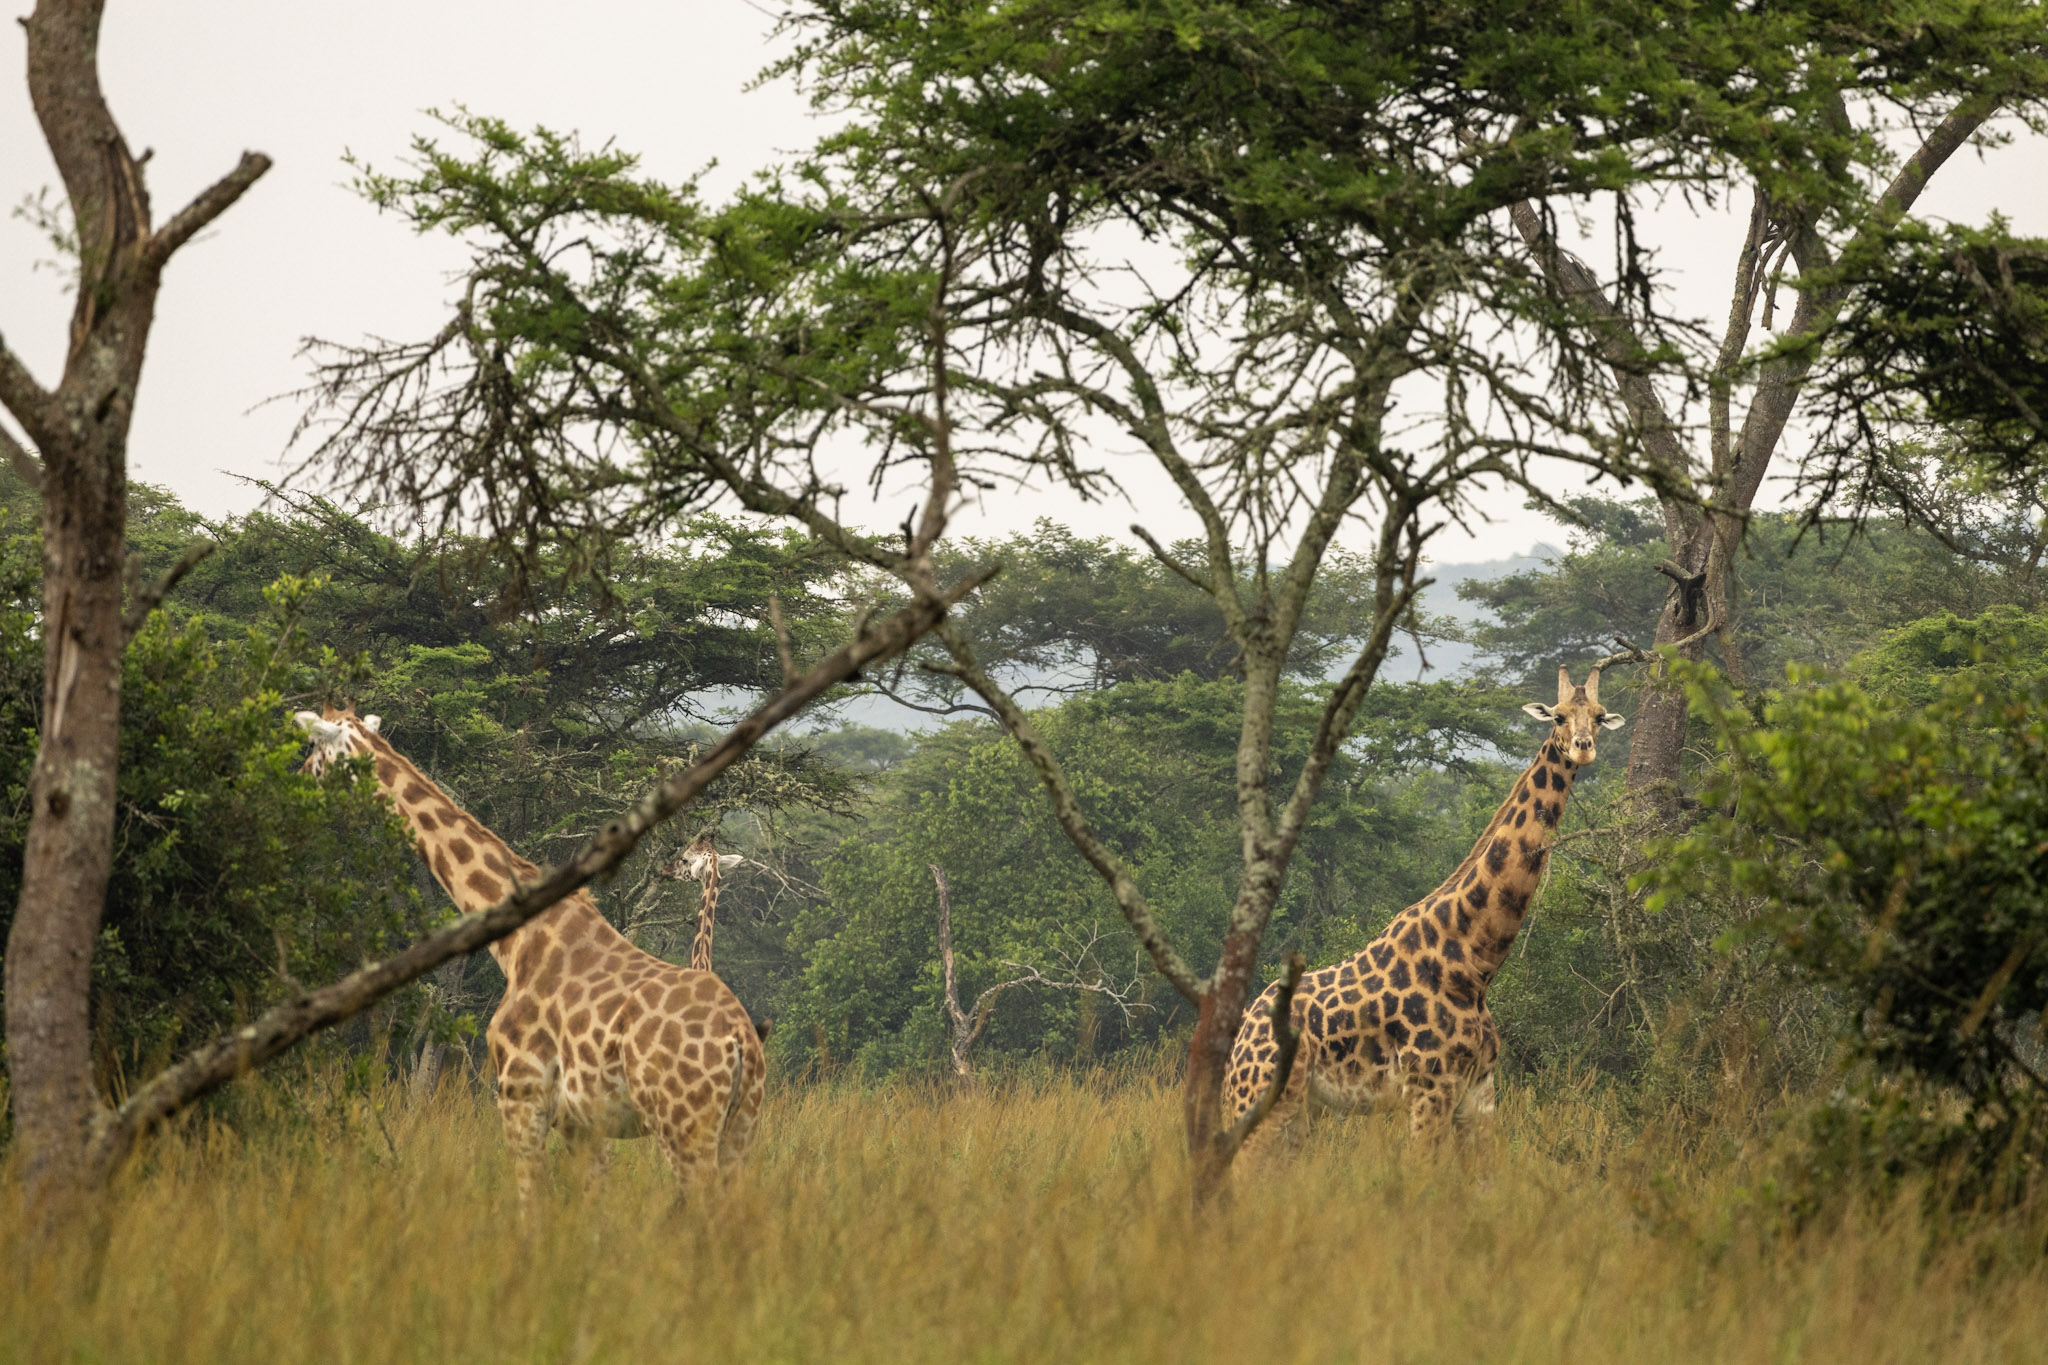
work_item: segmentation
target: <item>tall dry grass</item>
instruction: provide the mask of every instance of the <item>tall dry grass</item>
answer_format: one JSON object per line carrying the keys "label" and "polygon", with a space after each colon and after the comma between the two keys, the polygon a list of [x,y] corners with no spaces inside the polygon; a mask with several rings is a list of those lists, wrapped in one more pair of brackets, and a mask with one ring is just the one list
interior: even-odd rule
{"label": "tall dry grass", "polygon": [[2038,1361],[2048,1354],[2048,1273],[2009,1223],[1934,1237],[1910,1202],[1800,1234],[1773,1230],[1745,1186],[1758,1169],[1711,1129],[1629,1125],[1589,1086],[1510,1092],[1492,1138],[1437,1156],[1415,1152],[1388,1121],[1324,1122],[1294,1160],[1241,1179],[1233,1208],[1200,1224],[1187,1212],[1175,1093],[1156,1081],[1045,1077],[959,1098],[912,1086],[788,1088],[773,1096],[750,1166],[710,1207],[671,1214],[669,1176],[647,1144],[621,1144],[604,1186],[588,1192],[571,1156],[554,1162],[554,1188],[531,1229],[519,1227],[496,1117],[482,1097],[451,1085],[430,1105],[408,1110],[397,1087],[350,1091],[319,1075],[284,1087],[244,1086],[235,1122],[196,1124],[158,1144],[125,1182],[96,1276],[71,1248],[34,1242],[8,1218],[0,1308],[0,1360],[42,1362],[893,1361],[1780,1361]]}

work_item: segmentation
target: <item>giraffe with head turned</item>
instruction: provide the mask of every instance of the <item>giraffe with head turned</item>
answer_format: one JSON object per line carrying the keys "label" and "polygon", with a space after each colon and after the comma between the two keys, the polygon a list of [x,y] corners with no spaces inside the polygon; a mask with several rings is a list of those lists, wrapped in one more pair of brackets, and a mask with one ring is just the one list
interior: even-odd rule
{"label": "giraffe with head turned", "polygon": [[[1541,747],[1462,863],[1436,891],[1400,913],[1361,953],[1301,977],[1289,1016],[1300,1040],[1292,1073],[1271,1112],[1246,1145],[1250,1149],[1298,1136],[1308,1106],[1356,1112],[1394,1094],[1408,1105],[1411,1134],[1435,1139],[1451,1124],[1492,1114],[1500,1037],[1485,997],[1521,927],[1545,870],[1548,853],[1577,775],[1596,758],[1596,733],[1625,723],[1599,704],[1599,667],[1580,686],[1560,667],[1556,705],[1532,702],[1522,708],[1550,727]],[[1234,1046],[1224,1095],[1234,1121],[1257,1104],[1269,1086],[1279,1054],[1271,1015],[1280,984],[1275,983],[1247,1012]]]}
{"label": "giraffe with head turned", "polygon": [[[604,1139],[651,1136],[659,1143],[687,1197],[717,1170],[737,1165],[750,1145],[765,1089],[763,1048],[744,1008],[722,981],[708,971],[675,966],[638,949],[606,921],[587,892],[578,891],[489,947],[507,979],[505,996],[486,1030],[506,1137],[513,1156],[521,1208],[530,1206],[550,1129],[597,1141],[601,1163]],[[539,871],[452,800],[381,735],[378,718],[332,709],[295,715],[313,742],[309,772],[358,755],[371,758],[378,787],[408,826],[421,857],[464,914],[487,910]]]}
{"label": "giraffe with head turned", "polygon": [[722,873],[744,861],[742,854],[717,854],[713,833],[706,832],[686,846],[678,856],[659,869],[659,875],[674,880],[688,879],[699,882],[703,887],[690,966],[697,971],[713,972],[713,940]]}

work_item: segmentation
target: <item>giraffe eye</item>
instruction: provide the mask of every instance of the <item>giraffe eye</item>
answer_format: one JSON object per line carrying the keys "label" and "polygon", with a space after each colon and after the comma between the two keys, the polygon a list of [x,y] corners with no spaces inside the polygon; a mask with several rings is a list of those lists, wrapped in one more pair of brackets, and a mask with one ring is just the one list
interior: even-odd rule
{"label": "giraffe eye", "polygon": [[1559,726],[1564,726],[1569,723],[1567,717],[1560,714],[1555,718],[1555,724]]}

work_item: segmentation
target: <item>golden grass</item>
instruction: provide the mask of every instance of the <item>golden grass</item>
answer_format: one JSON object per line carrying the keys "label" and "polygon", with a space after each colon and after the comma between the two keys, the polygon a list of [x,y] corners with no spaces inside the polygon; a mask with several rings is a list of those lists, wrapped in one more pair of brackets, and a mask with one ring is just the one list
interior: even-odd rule
{"label": "golden grass", "polygon": [[65,1249],[31,1242],[10,1217],[0,1287],[0,1360],[48,1362],[948,1361],[1859,1362],[2041,1360],[2048,1338],[2048,1272],[2008,1228],[1935,1238],[1907,1211],[1774,1238],[1755,1228],[1740,1159],[1625,1129],[1588,1088],[1508,1096],[1493,1138],[1439,1157],[1413,1151],[1387,1121],[1324,1122],[1294,1161],[1242,1178],[1233,1208],[1200,1223],[1186,1211],[1175,1093],[1155,1082],[1045,1079],[958,1098],[915,1087],[783,1089],[773,1096],[747,1170],[708,1208],[672,1215],[668,1175],[647,1143],[620,1144],[608,1182],[587,1195],[570,1159],[556,1159],[552,1195],[530,1231],[516,1226],[508,1165],[489,1103],[452,1085],[430,1107],[408,1113],[395,1089],[350,1097],[246,1087],[239,1130],[200,1124],[162,1142],[124,1183],[96,1284]]}

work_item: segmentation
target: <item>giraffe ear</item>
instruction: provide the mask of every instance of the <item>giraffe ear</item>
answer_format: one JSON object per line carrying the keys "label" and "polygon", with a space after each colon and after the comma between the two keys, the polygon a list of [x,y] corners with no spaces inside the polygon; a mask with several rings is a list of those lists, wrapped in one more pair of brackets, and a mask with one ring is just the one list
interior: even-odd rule
{"label": "giraffe ear", "polygon": [[372,714],[362,718],[363,728],[371,734],[376,734],[380,733],[381,715]]}
{"label": "giraffe ear", "polygon": [[1529,702],[1521,709],[1526,713],[1541,720],[1554,722],[1556,718],[1556,712],[1552,707],[1540,702]]}
{"label": "giraffe ear", "polygon": [[718,862],[719,868],[721,872],[727,871],[736,866],[746,861],[742,854],[719,855]]}
{"label": "giraffe ear", "polygon": [[1599,723],[1603,729],[1618,729],[1626,723],[1626,717],[1616,713],[1609,712],[1604,714]]}
{"label": "giraffe ear", "polygon": [[294,723],[304,730],[310,733],[321,723],[322,719],[319,713],[308,710],[300,710],[293,714]]}

